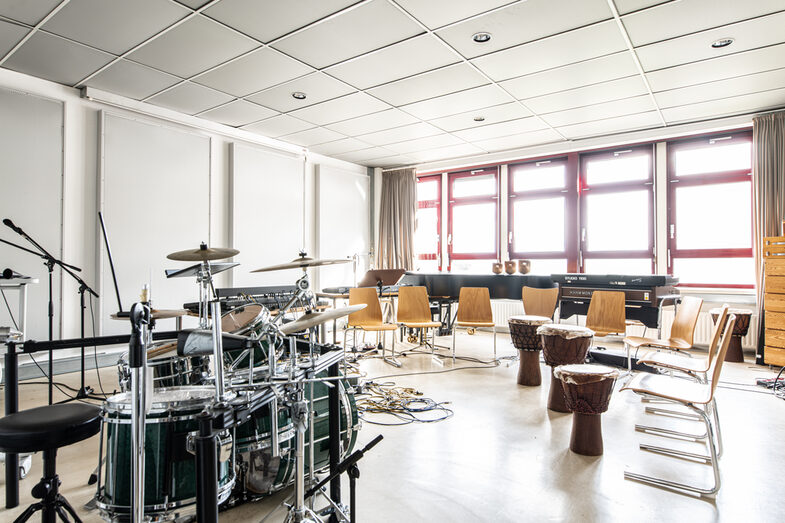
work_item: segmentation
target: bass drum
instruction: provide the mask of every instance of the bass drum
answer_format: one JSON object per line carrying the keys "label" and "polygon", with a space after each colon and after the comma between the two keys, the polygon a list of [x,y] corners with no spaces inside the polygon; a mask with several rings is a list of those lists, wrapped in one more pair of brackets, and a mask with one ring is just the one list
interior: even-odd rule
{"label": "bass drum", "polygon": [[[295,443],[295,429],[287,408],[280,408],[278,414],[278,435],[279,457],[273,457],[271,450],[271,426],[270,405],[265,405],[256,411],[249,421],[235,428],[235,455],[237,467],[238,489],[251,496],[260,496],[269,494],[285,487],[294,481],[295,465],[294,457]],[[329,467],[329,419],[328,386],[320,382],[306,385],[306,399],[310,400],[310,386],[314,387],[314,467],[317,471]],[[346,380],[337,381],[340,402],[341,460],[354,450],[360,425],[353,389]],[[309,430],[304,433],[305,439],[305,470],[308,474],[310,463],[310,443]]]}
{"label": "bass drum", "polygon": [[[144,494],[145,514],[149,521],[178,521],[192,516],[196,508],[196,463],[190,436],[198,431],[197,415],[214,399],[215,390],[211,387],[177,387],[157,389],[153,392],[152,407],[145,420],[145,479]],[[103,482],[98,484],[97,505],[105,521],[130,522],[131,473],[131,400],[129,392],[109,397],[104,406],[103,433],[106,437],[106,461]],[[235,468],[232,461],[232,438],[228,432],[219,436],[218,490],[219,504],[228,499],[235,482]]]}
{"label": "bass drum", "polygon": [[[153,379],[153,388],[167,388],[202,384],[205,377],[209,375],[209,357],[201,356],[181,357],[176,354],[176,342],[154,344],[147,352],[147,366],[152,369]],[[118,378],[120,390],[124,392],[129,392],[131,387],[131,376],[127,353],[123,353],[118,362]]]}

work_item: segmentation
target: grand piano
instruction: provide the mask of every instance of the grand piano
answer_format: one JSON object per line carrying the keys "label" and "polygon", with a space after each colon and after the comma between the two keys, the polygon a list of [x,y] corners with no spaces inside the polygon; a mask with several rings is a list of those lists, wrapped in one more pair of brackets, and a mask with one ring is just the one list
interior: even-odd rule
{"label": "grand piano", "polygon": [[593,291],[601,290],[623,291],[625,294],[627,319],[637,320],[651,328],[659,328],[662,306],[675,303],[679,296],[679,291],[675,287],[679,281],[677,277],[666,275],[644,275],[640,276],[628,275],[568,274],[552,274],[550,277],[554,283],[559,285],[559,318],[564,319],[577,314],[586,316]]}

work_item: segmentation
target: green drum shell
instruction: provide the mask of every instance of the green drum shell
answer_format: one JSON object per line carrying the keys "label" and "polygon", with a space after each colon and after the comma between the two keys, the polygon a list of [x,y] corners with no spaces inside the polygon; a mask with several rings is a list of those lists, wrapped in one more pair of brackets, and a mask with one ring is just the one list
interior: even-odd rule
{"label": "green drum shell", "polygon": [[[144,496],[145,512],[150,515],[167,513],[184,506],[195,505],[196,487],[196,457],[188,451],[188,435],[198,431],[197,415],[212,398],[215,390],[210,387],[176,387],[155,391],[164,393],[178,390],[210,396],[201,405],[196,401],[186,406],[176,406],[166,410],[151,411],[145,419],[145,481]],[[99,493],[98,506],[114,520],[127,520],[130,510],[132,456],[131,451],[131,429],[130,404],[125,404],[129,409],[113,409],[106,406],[103,420],[106,439],[106,462],[104,480]],[[230,453],[226,458],[219,453],[219,497],[227,498],[234,484],[235,474]],[[223,448],[232,440],[227,434],[219,438]]]}

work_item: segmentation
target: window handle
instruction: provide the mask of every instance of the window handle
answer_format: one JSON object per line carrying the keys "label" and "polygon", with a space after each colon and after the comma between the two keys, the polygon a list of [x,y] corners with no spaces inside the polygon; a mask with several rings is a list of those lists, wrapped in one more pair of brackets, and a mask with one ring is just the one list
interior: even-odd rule
{"label": "window handle", "polygon": [[672,269],[672,265],[671,250],[669,249],[667,249],[667,265],[669,269]]}
{"label": "window handle", "polygon": [[670,224],[669,230],[670,238],[670,239],[674,239],[675,235],[675,224]]}
{"label": "window handle", "polygon": [[508,244],[512,244],[513,240],[513,233],[511,230],[508,234]]}

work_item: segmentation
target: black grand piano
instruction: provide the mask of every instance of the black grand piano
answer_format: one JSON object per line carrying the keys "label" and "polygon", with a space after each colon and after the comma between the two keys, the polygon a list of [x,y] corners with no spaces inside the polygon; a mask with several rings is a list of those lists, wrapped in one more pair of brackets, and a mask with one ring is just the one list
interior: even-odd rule
{"label": "black grand piano", "polygon": [[553,274],[549,277],[559,286],[559,316],[562,320],[577,314],[586,316],[593,291],[600,290],[624,291],[625,295],[627,318],[639,321],[648,327],[659,329],[662,306],[675,303],[679,296],[679,291],[675,287],[679,281],[677,277],[666,275],[609,275],[587,274]]}

